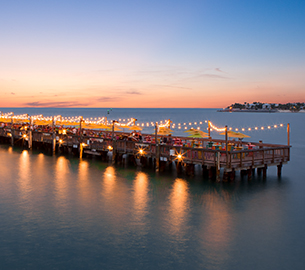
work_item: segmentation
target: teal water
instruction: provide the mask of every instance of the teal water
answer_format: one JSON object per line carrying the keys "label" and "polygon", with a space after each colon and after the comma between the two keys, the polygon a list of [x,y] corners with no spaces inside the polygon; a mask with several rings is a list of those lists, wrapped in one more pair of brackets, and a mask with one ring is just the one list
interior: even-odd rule
{"label": "teal water", "polygon": [[[234,183],[217,183],[203,179],[199,172],[195,177],[176,176],[174,172],[157,174],[152,171],[133,168],[113,167],[98,160],[81,160],[65,156],[49,156],[35,151],[31,152],[6,145],[0,145],[0,253],[1,269],[304,269],[305,225],[305,181],[304,177],[305,147],[305,114],[279,113],[274,114],[228,113],[218,113],[214,110],[196,109],[113,109],[109,115],[114,118],[125,117],[134,117],[141,121],[156,121],[169,118],[176,122],[193,122],[208,119],[219,126],[227,124],[238,128],[260,125],[291,124],[291,161],[283,167],[282,179],[277,178],[275,168],[269,168],[266,181],[257,176],[250,182],[238,177]],[[287,134],[284,128],[247,132],[252,140],[287,144]],[[105,116],[96,109],[46,109],[45,115],[61,114],[69,116],[80,115],[91,117]],[[28,114],[30,109],[18,109]],[[17,114],[17,109],[1,109],[9,111],[13,110]],[[40,112],[45,109],[35,109]]]}

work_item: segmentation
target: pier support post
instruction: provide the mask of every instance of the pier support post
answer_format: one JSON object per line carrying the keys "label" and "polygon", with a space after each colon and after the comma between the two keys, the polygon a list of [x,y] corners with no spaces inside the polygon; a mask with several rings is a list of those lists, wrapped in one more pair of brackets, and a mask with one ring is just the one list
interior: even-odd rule
{"label": "pier support post", "polygon": [[216,174],[216,181],[219,182],[220,180],[220,152],[217,152],[217,159]]}
{"label": "pier support post", "polygon": [[194,164],[187,164],[186,167],[186,174],[189,176],[194,176]]}
{"label": "pier support post", "polygon": [[28,137],[28,148],[31,149],[32,149],[33,136],[32,135],[32,130],[29,130]]}
{"label": "pier support post", "polygon": [[229,178],[229,172],[225,171],[223,173],[223,179],[222,177],[223,181],[223,182],[227,182]]}
{"label": "pier support post", "polygon": [[117,143],[115,137],[113,140],[112,158],[112,164],[114,165],[116,162],[117,146]]}
{"label": "pier support post", "polygon": [[202,165],[202,169],[203,177],[208,177],[209,171],[206,165]]}
{"label": "pier support post", "polygon": [[252,168],[251,168],[247,170],[247,174],[249,182],[251,179],[252,181]]}
{"label": "pier support post", "polygon": [[182,173],[182,171],[183,165],[182,167],[182,162],[178,161],[176,164],[176,169],[178,174]]}
{"label": "pier support post", "polygon": [[159,172],[160,168],[160,146],[158,143],[156,146],[156,169],[155,167],[156,172]]}
{"label": "pier support post", "polygon": [[55,154],[56,148],[56,135],[54,131],[52,134],[52,154]]}
{"label": "pier support post", "polygon": [[277,176],[280,177],[281,177],[282,171],[282,164],[278,164],[280,165],[277,165]]}
{"label": "pier support post", "polygon": [[267,168],[268,168],[266,164],[265,167],[263,169],[263,179],[266,179],[267,173]]}
{"label": "pier support post", "polygon": [[230,181],[234,181],[235,179],[235,169],[232,169],[231,173],[230,171]]}
{"label": "pier support post", "polygon": [[261,176],[262,170],[262,168],[257,168],[257,175],[260,176]]}
{"label": "pier support post", "polygon": [[145,156],[140,156],[140,162],[142,167],[146,168],[147,166],[147,162],[148,164],[147,159]]}
{"label": "pier support post", "polygon": [[209,176],[208,174],[209,179],[214,179],[216,174],[216,167],[212,166],[214,167],[210,167],[209,170]]}
{"label": "pier support post", "polygon": [[14,146],[14,142],[13,129],[11,129],[11,146]]}
{"label": "pier support post", "polygon": [[82,159],[83,151],[83,143],[80,143],[79,150],[79,158]]}

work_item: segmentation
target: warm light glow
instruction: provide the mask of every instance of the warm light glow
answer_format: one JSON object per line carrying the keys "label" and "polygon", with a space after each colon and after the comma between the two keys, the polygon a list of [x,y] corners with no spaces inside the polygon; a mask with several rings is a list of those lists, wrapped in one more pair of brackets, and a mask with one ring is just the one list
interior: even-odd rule
{"label": "warm light glow", "polygon": [[226,128],[219,128],[213,125],[211,121],[209,121],[211,129],[211,131],[214,130],[218,131],[216,132],[221,132],[226,130]]}
{"label": "warm light glow", "polygon": [[[57,160],[55,168],[55,178],[56,198],[58,205],[59,206],[63,205],[63,202],[65,199],[66,192],[70,169],[69,170],[70,161],[64,157],[59,157]],[[61,211],[63,210],[62,208]]]}
{"label": "warm light glow", "polygon": [[133,188],[134,186],[134,205],[135,215],[136,221],[142,223],[140,224],[144,225],[143,222],[145,222],[147,215],[147,210],[148,212],[147,205],[148,203],[149,185],[148,175],[142,172],[137,172],[136,177],[134,181]]}
{"label": "warm light glow", "polygon": [[143,148],[139,148],[141,149],[138,149],[138,154],[141,155],[141,156],[146,154],[145,150]]}
{"label": "warm light glow", "polygon": [[110,151],[114,150],[113,149],[113,148],[110,144],[108,147],[109,152]]}
{"label": "warm light glow", "polygon": [[183,161],[184,157],[184,154],[186,153],[176,152],[174,156],[175,156],[175,159],[179,162]]}
{"label": "warm light glow", "polygon": [[175,234],[177,236],[181,233],[180,230],[183,226],[183,224],[186,224],[187,222],[189,203],[189,191],[188,182],[182,179],[177,178],[173,184],[172,189],[172,191],[169,198],[169,213],[168,220],[171,226],[171,230],[167,233]]}
{"label": "warm light glow", "polygon": [[111,199],[113,195],[114,197],[113,190],[115,186],[116,181],[116,177],[115,170],[112,166],[110,166],[106,168],[104,173],[103,176],[103,183],[104,189],[103,196],[105,196],[109,199]]}

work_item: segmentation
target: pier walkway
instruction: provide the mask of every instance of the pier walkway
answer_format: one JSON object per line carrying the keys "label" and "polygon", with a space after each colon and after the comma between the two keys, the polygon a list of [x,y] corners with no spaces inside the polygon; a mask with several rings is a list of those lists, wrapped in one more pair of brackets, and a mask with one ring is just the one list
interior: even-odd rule
{"label": "pier walkway", "polygon": [[[167,144],[142,141],[135,141],[123,139],[118,139],[120,132],[115,132],[113,138],[104,138],[93,136],[87,136],[72,134],[60,134],[53,132],[49,132],[15,129],[14,126],[8,125],[0,128],[0,143],[3,143],[25,147],[46,150],[52,153],[61,152],[72,153],[81,157],[85,155],[100,156],[105,159],[110,158],[113,163],[132,162],[139,165],[146,166],[152,165],[156,171],[162,171],[175,164],[178,172],[184,171],[189,175],[194,174],[194,169],[195,165],[201,165],[204,174],[210,178],[214,178],[220,180],[222,174],[222,180],[234,180],[236,171],[240,171],[241,175],[246,175],[250,180],[256,168],[258,174],[263,173],[263,177],[266,177],[267,168],[271,166],[277,166],[277,174],[281,177],[282,166],[290,160],[290,145],[267,144],[260,142],[227,141],[228,149],[225,149],[226,144],[226,140],[196,138],[195,144],[190,148],[191,138],[174,136],[185,144]],[[141,136],[145,137],[145,133]]]}

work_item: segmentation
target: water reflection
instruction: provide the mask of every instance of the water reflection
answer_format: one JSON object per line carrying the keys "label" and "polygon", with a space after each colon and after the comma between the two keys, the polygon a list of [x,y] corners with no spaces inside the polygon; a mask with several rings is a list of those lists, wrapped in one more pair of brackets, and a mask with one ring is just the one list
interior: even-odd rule
{"label": "water reflection", "polygon": [[233,236],[232,233],[232,218],[229,212],[229,208],[222,198],[216,191],[205,194],[204,199],[207,207],[205,208],[206,214],[202,222],[201,226],[201,230],[199,233],[201,239],[202,247],[207,251],[207,255],[211,263],[214,265],[222,264],[226,260],[228,256],[227,249],[228,251],[228,246]]}
{"label": "water reflection", "polygon": [[138,172],[134,181],[134,207],[136,220],[139,224],[143,224],[145,215],[147,215],[148,199],[149,185],[149,181],[146,173],[140,172]]}
{"label": "water reflection", "polygon": [[79,163],[78,172],[78,185],[81,196],[85,203],[88,203],[90,199],[91,196],[89,191],[90,189],[88,176],[89,172],[89,165],[88,161],[81,160]]}
{"label": "water reflection", "polygon": [[103,182],[105,195],[108,197],[112,195],[113,195],[113,191],[116,183],[116,176],[114,167],[108,166],[110,167],[107,167],[104,173]]}
{"label": "water reflection", "polygon": [[28,151],[24,150],[20,156],[19,161],[19,182],[18,184],[21,195],[22,200],[26,200],[32,188],[30,184],[30,178],[31,180],[30,172],[31,174],[30,167],[30,159]]}
{"label": "water reflection", "polygon": [[67,193],[67,184],[69,172],[69,161],[64,157],[59,157],[56,159],[55,172],[55,186],[56,198],[59,204],[63,204],[64,202],[65,196]]}
{"label": "water reflection", "polygon": [[179,232],[184,231],[188,216],[189,204],[189,195],[190,197],[188,184],[185,180],[178,178],[174,182],[171,193],[169,197],[170,204],[169,207],[169,215],[168,220],[170,224],[170,232],[173,234],[179,234]]}

